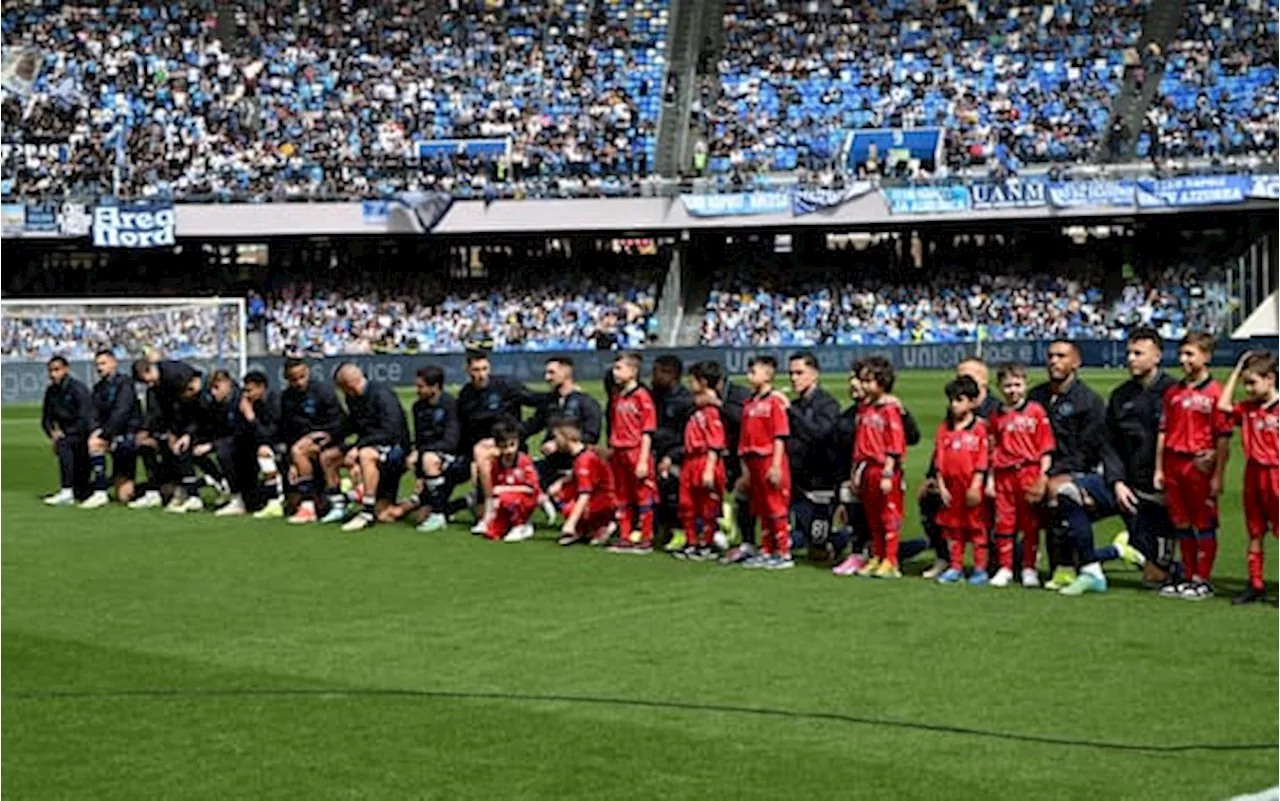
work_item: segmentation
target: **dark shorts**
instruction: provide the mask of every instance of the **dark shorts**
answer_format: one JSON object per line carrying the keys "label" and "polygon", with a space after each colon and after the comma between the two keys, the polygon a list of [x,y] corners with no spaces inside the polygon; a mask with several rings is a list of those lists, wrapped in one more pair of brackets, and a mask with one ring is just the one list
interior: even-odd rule
{"label": "dark shorts", "polygon": [[1118,510],[1112,489],[1107,483],[1103,475],[1096,473],[1077,473],[1072,475],[1073,483],[1092,499],[1092,503],[1086,507],[1091,519],[1095,521],[1116,515]]}
{"label": "dark shorts", "polygon": [[1156,501],[1140,498],[1135,514],[1122,516],[1130,536],[1130,543],[1150,561],[1156,561],[1159,551],[1158,542],[1160,538],[1173,538],[1176,533],[1169,518],[1166,507]]}
{"label": "dark shorts", "polygon": [[406,471],[406,453],[400,445],[393,446],[374,446],[379,455],[380,468],[378,485],[376,489],[376,499],[394,502],[397,498],[400,482]]}
{"label": "dark shorts", "polygon": [[138,449],[133,432],[117,436],[111,440],[110,445],[112,456],[112,473],[114,479],[132,481],[136,478]]}

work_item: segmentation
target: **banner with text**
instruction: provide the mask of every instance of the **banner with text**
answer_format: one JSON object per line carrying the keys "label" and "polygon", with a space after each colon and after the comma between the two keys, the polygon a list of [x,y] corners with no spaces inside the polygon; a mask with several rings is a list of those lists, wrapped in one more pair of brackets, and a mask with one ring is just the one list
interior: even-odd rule
{"label": "banner with text", "polygon": [[94,209],[92,226],[93,242],[96,247],[111,248],[150,248],[176,245],[176,213],[171,202],[143,202],[100,205]]}

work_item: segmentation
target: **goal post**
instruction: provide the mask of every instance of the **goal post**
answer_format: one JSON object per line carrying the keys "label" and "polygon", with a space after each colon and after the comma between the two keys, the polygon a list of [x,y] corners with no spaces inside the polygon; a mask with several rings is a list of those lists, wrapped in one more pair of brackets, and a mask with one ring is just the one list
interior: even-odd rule
{"label": "goal post", "polygon": [[[72,366],[72,373],[83,379],[92,379],[94,353],[106,348],[125,363],[141,357],[177,359],[191,362],[205,370],[224,369],[241,378],[247,369],[247,306],[245,298],[211,297],[153,298],[75,298],[0,299],[0,371],[14,375],[14,381],[5,375],[3,401],[30,401],[27,373],[56,355],[65,357]],[[21,384],[22,392],[13,391]]]}

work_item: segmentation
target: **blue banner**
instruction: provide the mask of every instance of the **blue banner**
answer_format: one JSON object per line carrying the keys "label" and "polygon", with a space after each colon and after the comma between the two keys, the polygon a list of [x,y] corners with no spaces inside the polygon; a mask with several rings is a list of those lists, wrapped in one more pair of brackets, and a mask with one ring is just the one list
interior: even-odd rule
{"label": "blue banner", "polygon": [[14,184],[13,179],[0,179],[0,196],[7,197],[13,193],[13,188]]}
{"label": "blue banner", "polygon": [[176,212],[171,202],[137,202],[96,206],[94,210],[92,226],[94,246],[108,248],[143,248],[173,246],[176,242]]}
{"label": "blue banner", "polygon": [[1076,181],[1052,183],[1048,184],[1048,194],[1051,205],[1058,208],[1121,206],[1134,206],[1136,186],[1133,181],[1123,180],[1099,180],[1097,181]]}
{"label": "blue banner", "polygon": [[0,231],[7,236],[20,236],[24,230],[25,222],[25,205],[17,203],[7,203],[0,206]]}
{"label": "blue banner", "polygon": [[1038,181],[1010,181],[1002,183],[982,183],[974,184],[969,187],[972,210],[988,210],[1043,207],[1047,204],[1046,184]]}
{"label": "blue banner", "polygon": [[873,145],[881,167],[894,164],[899,160],[916,159],[932,170],[941,151],[943,132],[941,128],[921,128],[917,129],[885,129],[859,130],[852,133],[848,145],[847,165],[852,172],[866,162]]}
{"label": "blue banner", "polygon": [[790,190],[763,191],[723,194],[687,194],[681,196],[687,213],[696,217],[737,216],[786,213],[792,210],[792,194]]}
{"label": "blue banner", "polygon": [[922,186],[909,187],[885,188],[881,190],[893,214],[949,213],[967,211],[969,206],[969,193],[964,186]]}
{"label": "blue banner", "polygon": [[365,225],[372,225],[385,226],[388,220],[390,209],[390,201],[384,200],[362,200],[362,211],[363,221]]}
{"label": "blue banner", "polygon": [[1253,179],[1248,176],[1225,175],[1221,176],[1191,176],[1158,180],[1141,178],[1137,182],[1137,199],[1139,207],[1178,207],[1235,204],[1244,202],[1250,195],[1253,188]]}
{"label": "blue banner", "polygon": [[38,204],[26,206],[25,226],[26,232],[55,233],[59,230],[58,213],[58,207],[51,204]]}
{"label": "blue banner", "polygon": [[504,155],[509,147],[509,141],[505,139],[454,139],[450,140],[436,140],[415,142],[413,152],[418,158],[437,157],[451,158],[455,155],[464,155],[470,157],[479,157],[494,158]]}
{"label": "blue banner", "polygon": [[1249,197],[1276,200],[1280,200],[1280,175],[1253,176],[1251,179],[1251,185],[1249,193]]}
{"label": "blue banner", "polygon": [[853,183],[841,189],[797,188],[793,197],[792,212],[797,216],[811,213],[821,210],[835,208],[847,202],[870,192],[875,187],[869,182],[864,181]]}

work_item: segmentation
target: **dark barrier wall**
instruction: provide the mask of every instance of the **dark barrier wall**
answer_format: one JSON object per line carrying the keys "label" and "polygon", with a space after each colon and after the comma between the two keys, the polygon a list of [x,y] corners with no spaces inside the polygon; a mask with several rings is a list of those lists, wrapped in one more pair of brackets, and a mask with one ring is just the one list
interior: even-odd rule
{"label": "dark barrier wall", "polygon": [[[899,369],[949,369],[966,357],[979,354],[989,362],[1019,361],[1032,365],[1043,365],[1048,341],[977,343],[833,347],[812,347],[823,372],[844,373],[854,359],[874,355],[884,355]],[[448,382],[459,383],[465,380],[465,359],[463,354],[423,354],[415,355],[378,355],[310,360],[314,367],[327,376],[342,361],[351,361],[361,366],[369,378],[399,386],[412,386],[417,368],[427,364],[438,364],[445,369]],[[646,361],[666,352],[679,356],[686,365],[702,360],[719,360],[731,376],[745,374],[747,362],[756,354],[770,354],[782,363],[795,348],[695,348],[658,348],[645,351]],[[47,380],[43,363],[7,362],[0,366],[4,403],[40,403]],[[493,371],[530,383],[541,382],[546,353],[493,353]],[[1121,341],[1094,340],[1078,342],[1085,366],[1121,367],[1125,360],[1125,344]],[[601,380],[616,354],[610,351],[582,351],[569,354],[575,362],[577,379],[587,382]],[[1214,365],[1231,366],[1248,349],[1277,349],[1276,338],[1257,338],[1249,340],[1221,342],[1215,354]],[[283,386],[281,356],[249,359],[249,369],[265,370],[276,388]],[[93,368],[90,362],[72,362],[72,374],[87,382],[93,381]],[[1176,367],[1176,343],[1166,344],[1165,365]],[[211,363],[196,363],[207,369]]]}

